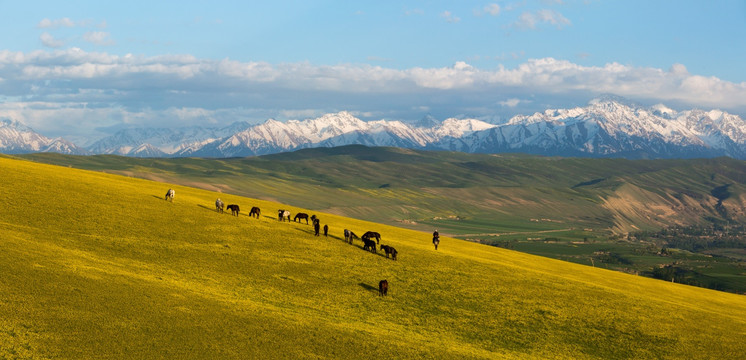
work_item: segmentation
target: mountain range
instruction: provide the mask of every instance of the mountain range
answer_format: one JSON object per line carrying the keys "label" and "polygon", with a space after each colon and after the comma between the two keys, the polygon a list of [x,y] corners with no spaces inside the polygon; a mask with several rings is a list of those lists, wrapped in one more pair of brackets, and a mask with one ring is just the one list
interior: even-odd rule
{"label": "mountain range", "polygon": [[272,119],[257,125],[239,121],[225,128],[190,127],[173,129],[153,128],[125,129],[83,148],[62,139],[49,139],[16,121],[0,120],[0,153],[55,152],[74,154],[113,154],[137,157],[239,157],[268,154],[317,147],[331,147],[354,144],[433,150],[447,150],[474,153],[526,153],[548,155],[591,157],[658,158],[692,158],[726,156],[746,160],[746,123],[741,117],[718,110],[705,111],[701,110],[676,111],[660,104],[650,107],[639,106],[620,98],[604,97],[590,101],[586,106],[567,109],[551,109],[531,115],[518,115],[503,123],[496,124],[470,118],[452,118],[440,121],[428,115],[414,124],[388,120],[364,121],[345,111],[325,115],[315,119],[280,121]]}

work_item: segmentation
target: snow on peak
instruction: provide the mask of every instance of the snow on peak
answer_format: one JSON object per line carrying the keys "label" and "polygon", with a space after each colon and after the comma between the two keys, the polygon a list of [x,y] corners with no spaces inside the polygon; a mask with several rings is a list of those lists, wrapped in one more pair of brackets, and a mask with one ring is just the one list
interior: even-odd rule
{"label": "snow on peak", "polygon": [[715,121],[720,120],[724,113],[722,112],[724,111],[716,110],[712,110],[707,113],[707,116],[711,119]]}
{"label": "snow on peak", "polygon": [[448,118],[439,126],[433,129],[436,136],[443,137],[447,136],[454,137],[462,137],[477,131],[480,131],[496,127],[497,125],[487,123],[483,121],[475,119],[466,119]]}
{"label": "snow on peak", "polygon": [[[723,155],[746,159],[746,122],[738,116],[718,110],[692,110],[678,112],[661,104],[648,107],[638,106],[618,97],[606,96],[592,100],[584,107],[546,110],[529,115],[518,115],[503,123],[493,124],[473,118],[450,118],[441,122],[428,115],[419,122],[407,123],[396,120],[363,121],[347,111],[325,114],[316,118],[282,121],[271,119],[253,126],[246,122],[238,122],[224,128],[132,129],[122,130],[87,147],[90,152],[138,156],[194,156],[217,157],[258,155],[321,146],[337,146],[355,144],[484,152],[519,151],[550,151],[601,156],[612,154],[644,153],[653,156],[700,156]],[[10,152],[53,151],[69,153],[82,150],[67,142],[50,140],[28,129],[21,123],[7,119],[0,119],[0,151]]]}

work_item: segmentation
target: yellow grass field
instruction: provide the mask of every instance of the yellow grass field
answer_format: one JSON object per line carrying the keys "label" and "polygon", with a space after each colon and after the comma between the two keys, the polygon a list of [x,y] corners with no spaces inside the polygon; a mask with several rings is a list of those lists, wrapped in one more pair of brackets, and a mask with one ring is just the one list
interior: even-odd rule
{"label": "yellow grass field", "polygon": [[[180,186],[0,157],[0,358],[7,359],[253,359],[325,359],[417,358],[436,359],[746,359],[746,297],[593,268],[443,237],[438,251],[433,250],[429,234],[311,211],[286,205]],[[397,262],[363,250],[359,239],[351,245],[342,241],[345,227],[361,235],[368,229],[382,233],[382,244],[394,245],[400,254]],[[310,225],[277,221],[277,209],[316,214],[331,229],[329,238],[314,236]],[[214,202],[218,196],[227,204],[241,205],[240,217],[215,213]],[[390,295],[380,298],[376,288],[381,278],[390,281]],[[252,205],[263,209],[260,219],[247,217]],[[176,189],[174,203],[163,200],[168,187]]]}

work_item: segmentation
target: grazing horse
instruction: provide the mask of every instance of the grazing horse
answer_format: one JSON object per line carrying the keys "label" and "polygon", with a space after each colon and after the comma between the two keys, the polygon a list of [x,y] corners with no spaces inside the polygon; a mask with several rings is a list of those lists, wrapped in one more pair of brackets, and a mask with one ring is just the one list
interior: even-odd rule
{"label": "grazing horse", "polygon": [[377,253],[376,248],[376,242],[372,241],[374,240],[367,239],[363,237],[362,240],[364,244],[364,245],[363,249],[366,250],[370,251],[374,253]]}
{"label": "grazing horse", "polygon": [[381,245],[380,248],[386,253],[386,257],[389,258],[390,254],[393,260],[397,260],[397,256],[398,252],[397,251],[394,247],[386,245]]}
{"label": "grazing horse", "polygon": [[215,203],[216,209],[217,212],[222,213],[224,212],[224,202],[222,201],[218,198]]}
{"label": "grazing horse", "polygon": [[364,234],[363,233],[362,239],[367,239],[376,238],[376,243],[380,243],[380,241],[381,235],[377,232],[369,231]]}
{"label": "grazing horse", "polygon": [[310,218],[312,222],[317,220],[318,219],[316,215],[315,214],[310,217]]}
{"label": "grazing horse", "polygon": [[290,219],[290,211],[284,210],[278,210],[278,220],[280,221],[284,221],[286,218],[289,223]]}
{"label": "grazing horse", "polygon": [[379,283],[379,295],[382,296],[386,296],[388,291],[389,284],[388,284],[387,280],[381,280]]}
{"label": "grazing horse", "polygon": [[347,229],[344,229],[345,240],[350,244],[352,244],[353,238],[355,238],[359,239],[359,237],[353,232]]}
{"label": "grazing horse", "polygon": [[296,222],[301,222],[299,221],[305,219],[305,220],[308,225],[308,221],[309,217],[308,214],[304,213],[297,213],[294,217],[293,221]]}
{"label": "grazing horse", "polygon": [[230,210],[231,210],[232,215],[239,217],[239,212],[240,210],[239,205],[233,204],[229,205],[228,204],[227,209]]}
{"label": "grazing horse", "polygon": [[328,225],[325,224],[323,227],[324,236],[327,237],[328,237]]}
{"label": "grazing horse", "polygon": [[253,217],[255,214],[257,219],[259,218],[260,214],[261,211],[259,207],[252,207],[251,212],[250,210],[249,216],[252,217]]}
{"label": "grazing horse", "polygon": [[175,193],[173,189],[169,189],[166,194],[165,196],[165,200],[173,202]]}

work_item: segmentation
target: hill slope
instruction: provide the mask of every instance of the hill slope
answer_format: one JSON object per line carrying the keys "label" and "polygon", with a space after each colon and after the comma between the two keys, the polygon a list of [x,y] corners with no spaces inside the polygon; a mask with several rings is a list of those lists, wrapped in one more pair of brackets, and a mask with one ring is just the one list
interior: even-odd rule
{"label": "hill slope", "polygon": [[[309,225],[278,222],[274,215],[278,207],[300,210],[294,207],[202,190],[0,157],[0,202],[0,314],[0,357],[35,358],[247,358],[417,358],[746,358],[746,301],[744,297],[606,271],[447,238],[435,252],[425,234],[326,214],[317,214],[332,229],[330,238],[312,236]],[[359,233],[372,228],[382,233],[382,242],[396,246],[401,257],[397,262],[362,250],[358,240],[352,246],[340,240],[343,227]],[[259,219],[215,213],[213,203],[218,195],[227,203],[261,207],[264,215]],[[373,287],[385,277],[391,284],[390,296],[380,299]],[[168,186],[177,190],[173,204],[162,199]]]}
{"label": "hill slope", "polygon": [[[568,228],[590,228],[597,232],[624,233],[641,229],[658,229],[674,225],[683,226],[705,222],[709,218],[728,218],[732,221],[746,221],[746,162],[727,158],[680,160],[645,160],[554,158],[520,155],[488,155],[359,146],[331,147],[256,157],[225,159],[135,159],[109,156],[73,157],[54,154],[36,154],[23,156],[39,161],[172,182],[258,198],[289,202],[312,209],[429,231],[434,227],[453,235],[508,233],[530,229],[553,230]],[[718,206],[718,199],[712,195],[713,189],[729,185],[729,196]],[[530,219],[550,219],[554,221],[538,223]]]}

